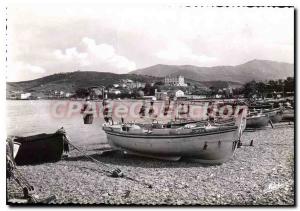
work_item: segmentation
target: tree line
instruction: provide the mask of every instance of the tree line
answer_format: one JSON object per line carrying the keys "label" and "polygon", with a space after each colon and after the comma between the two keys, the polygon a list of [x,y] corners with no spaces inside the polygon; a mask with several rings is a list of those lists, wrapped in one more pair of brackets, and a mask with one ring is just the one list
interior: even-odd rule
{"label": "tree line", "polygon": [[[231,98],[240,95],[242,95],[247,98],[251,98],[255,96],[263,98],[276,96],[279,93],[284,96],[293,95],[294,89],[294,77],[289,77],[284,80],[283,79],[275,80],[271,80],[263,82],[257,82],[253,80],[245,84],[240,88],[232,89],[232,93],[224,93],[227,98]],[[108,93],[110,98],[139,98],[145,95],[155,95],[155,90],[160,91],[160,89],[164,82],[157,82],[153,84],[146,83],[145,87],[132,90],[130,92],[124,90],[118,95],[112,93]],[[83,98],[91,95],[91,90],[87,88],[80,88],[76,90],[75,96]],[[212,96],[218,93],[218,89],[214,87],[210,87],[209,91],[202,92],[193,91],[192,95],[193,94],[205,94],[209,96]],[[97,97],[102,98],[102,93],[95,96]]]}
{"label": "tree line", "polygon": [[294,77],[288,77],[287,79],[283,80],[282,79],[276,80],[271,80],[264,82],[257,82],[254,80],[247,83],[239,90],[235,90],[241,92],[245,97],[250,98],[254,96],[265,98],[266,97],[272,97],[278,93],[279,93],[285,96],[293,94],[294,90]]}

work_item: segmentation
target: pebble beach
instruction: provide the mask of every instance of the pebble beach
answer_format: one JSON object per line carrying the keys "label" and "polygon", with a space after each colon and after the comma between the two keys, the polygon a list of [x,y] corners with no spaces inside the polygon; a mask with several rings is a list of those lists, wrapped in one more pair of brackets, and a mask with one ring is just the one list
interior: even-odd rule
{"label": "pebble beach", "polygon": [[[83,151],[112,168],[119,168],[127,175],[135,178],[140,181],[152,184],[152,189],[142,184],[128,179],[108,177],[97,165],[89,160],[80,153],[71,147],[69,157],[55,163],[48,163],[37,165],[17,166],[21,172],[34,187],[37,195],[42,198],[51,195],[55,195],[56,199],[50,203],[56,204],[75,203],[84,204],[131,205],[261,205],[294,205],[294,125],[289,125],[285,123],[277,125],[273,129],[269,127],[263,130],[244,132],[242,139],[244,145],[249,144],[253,139],[253,146],[244,146],[237,149],[233,158],[221,165],[205,166],[199,163],[186,160],[174,161],[165,161],[123,154],[117,151],[109,151],[109,147],[106,143],[78,145]],[[7,193],[8,199],[22,193],[21,189],[14,182],[7,180]]]}

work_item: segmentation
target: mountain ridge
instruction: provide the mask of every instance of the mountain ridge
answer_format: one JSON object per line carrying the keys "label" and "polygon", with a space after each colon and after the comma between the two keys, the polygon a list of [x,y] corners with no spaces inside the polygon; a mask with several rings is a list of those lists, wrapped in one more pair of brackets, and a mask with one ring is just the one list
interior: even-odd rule
{"label": "mountain ridge", "polygon": [[259,81],[280,79],[292,76],[294,75],[294,65],[286,62],[280,62],[268,60],[261,60],[255,59],[239,65],[229,65],[206,67],[202,67],[191,65],[169,65],[159,64],[148,67],[135,70],[130,72],[133,74],[154,76],[160,77],[164,77],[168,75],[181,75],[187,78],[199,81],[210,81],[214,80],[229,81],[233,81],[237,82],[244,83],[254,80]]}
{"label": "mountain ridge", "polygon": [[134,71],[127,74],[117,74],[108,72],[86,71],[81,71],[58,73],[32,80],[16,82],[7,82],[7,91],[44,92],[51,90],[61,90],[67,92],[73,92],[77,89],[86,87],[97,86],[108,86],[115,83],[119,83],[121,79],[129,79],[140,82],[148,83],[162,81],[164,76],[169,75],[183,75],[186,79],[186,83],[189,82],[208,87],[225,82],[231,86],[237,87],[251,80],[259,81],[277,79],[283,79],[294,75],[294,64],[277,62],[265,60],[253,60],[243,64],[234,66],[199,67],[191,65],[169,65],[159,64]]}

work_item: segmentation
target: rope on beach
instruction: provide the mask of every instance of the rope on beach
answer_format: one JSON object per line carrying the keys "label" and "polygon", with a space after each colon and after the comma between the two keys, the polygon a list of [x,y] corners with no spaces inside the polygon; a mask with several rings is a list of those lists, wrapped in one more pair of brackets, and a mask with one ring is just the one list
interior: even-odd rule
{"label": "rope on beach", "polygon": [[97,164],[102,168],[101,170],[106,173],[110,176],[112,177],[119,178],[117,177],[128,179],[136,182],[140,184],[145,185],[149,188],[152,188],[152,185],[145,182],[140,181],[132,177],[130,177],[124,174],[119,168],[115,168],[113,169],[109,166],[103,163],[89,155],[84,152],[76,146],[70,142],[70,141],[66,134],[65,135],[65,139],[70,145],[84,156],[89,159],[93,162]]}

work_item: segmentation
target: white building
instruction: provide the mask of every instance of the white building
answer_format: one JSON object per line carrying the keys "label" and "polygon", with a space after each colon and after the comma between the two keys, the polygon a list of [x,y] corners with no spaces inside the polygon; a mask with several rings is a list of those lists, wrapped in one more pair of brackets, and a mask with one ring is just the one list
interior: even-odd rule
{"label": "white building", "polygon": [[140,88],[144,88],[145,87],[145,83],[140,82],[136,81],[137,82],[128,82],[126,83],[126,87],[131,88],[129,89]]}
{"label": "white building", "polygon": [[174,99],[175,98],[181,97],[185,97],[185,95],[183,91],[181,90],[170,90],[169,89],[168,94],[169,97]]}
{"label": "white building", "polygon": [[185,95],[183,91],[181,90],[176,90],[175,92],[175,96],[176,98],[180,97],[184,97]]}
{"label": "white building", "polygon": [[65,92],[65,97],[71,97],[72,95],[72,93],[67,92],[66,94]]}
{"label": "white building", "polygon": [[23,93],[20,95],[20,99],[29,99],[29,98],[31,95],[31,93]]}
{"label": "white building", "polygon": [[121,94],[121,91],[117,89],[110,89],[109,92],[110,93],[118,95]]}
{"label": "white building", "polygon": [[165,79],[165,83],[166,85],[175,86],[187,86],[187,84],[185,84],[184,79],[184,77],[180,75],[178,76],[166,76]]}

